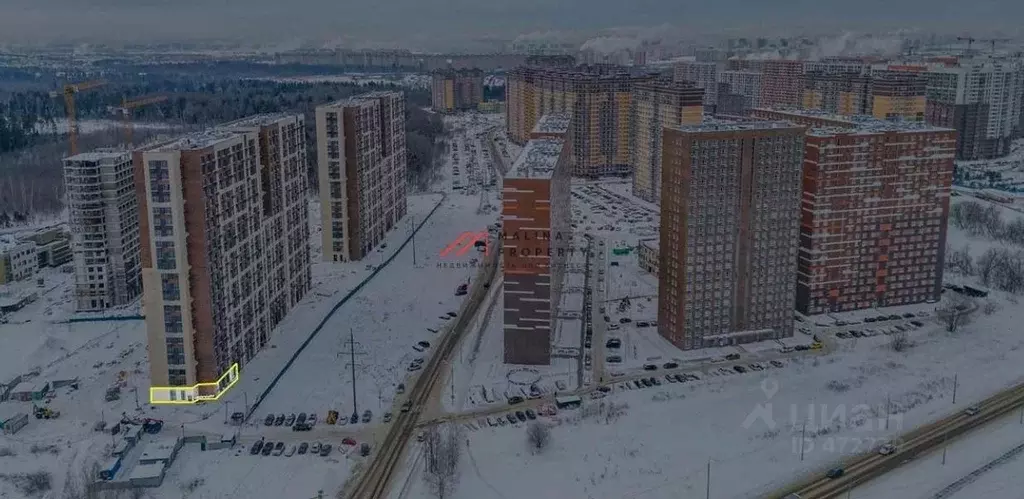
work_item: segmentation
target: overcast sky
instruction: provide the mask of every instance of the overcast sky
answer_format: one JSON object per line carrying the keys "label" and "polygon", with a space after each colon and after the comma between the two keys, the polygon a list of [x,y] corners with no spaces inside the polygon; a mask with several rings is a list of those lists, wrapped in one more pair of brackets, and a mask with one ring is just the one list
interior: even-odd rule
{"label": "overcast sky", "polygon": [[720,29],[746,29],[771,32],[800,27],[867,29],[879,24],[885,28],[910,27],[970,32],[988,27],[1017,31],[1024,17],[1024,0],[450,0],[0,0],[0,40],[10,42],[35,42],[89,38],[99,41],[160,41],[226,37],[247,39],[256,42],[284,42],[297,39],[314,40],[347,39],[400,44],[416,50],[418,44],[456,44],[461,40],[485,37],[513,38],[518,34],[536,31],[561,30],[591,31],[618,26],[648,26],[666,24],[708,32]]}

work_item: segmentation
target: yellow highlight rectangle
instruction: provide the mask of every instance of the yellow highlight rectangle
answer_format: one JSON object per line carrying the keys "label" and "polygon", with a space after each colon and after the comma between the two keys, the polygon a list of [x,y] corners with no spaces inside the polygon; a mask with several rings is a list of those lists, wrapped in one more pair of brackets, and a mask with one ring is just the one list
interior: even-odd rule
{"label": "yellow highlight rectangle", "polygon": [[[208,382],[198,383],[190,387],[179,386],[149,387],[150,404],[184,405],[217,400],[238,382],[240,366],[236,362],[215,382]],[[216,392],[212,395],[205,395],[201,394],[204,388],[211,388]],[[226,381],[227,385],[222,388],[218,388]]]}

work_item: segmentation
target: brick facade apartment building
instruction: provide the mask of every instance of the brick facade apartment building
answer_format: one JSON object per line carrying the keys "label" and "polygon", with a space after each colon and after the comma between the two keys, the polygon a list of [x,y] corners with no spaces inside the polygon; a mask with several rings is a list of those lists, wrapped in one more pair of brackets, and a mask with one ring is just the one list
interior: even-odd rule
{"label": "brick facade apartment building", "polygon": [[629,126],[632,88],[635,84],[656,79],[654,75],[631,75],[614,66],[592,66],[570,69],[531,67],[520,67],[508,73],[506,81],[506,123],[510,139],[518,144],[524,144],[541,116],[552,113],[567,112],[572,114],[570,141],[573,175],[592,178],[611,175],[626,175],[630,173]]}
{"label": "brick facade apartment building", "polygon": [[723,68],[723,64],[719,62],[704,62],[686,61],[675,65],[673,69],[673,80],[677,82],[689,83],[704,90],[703,95],[703,105],[712,111],[717,104],[717,95],[718,88],[717,84],[721,81],[719,75]]}
{"label": "brick facade apartment building", "polygon": [[761,107],[774,108],[778,107],[787,108],[796,108],[801,105],[804,82],[804,62],[796,60],[765,60],[759,61],[760,71],[762,75],[759,103]]}
{"label": "brick facade apartment building", "polygon": [[633,194],[652,203],[659,203],[662,150],[662,129],[666,127],[699,124],[703,117],[703,99],[704,89],[696,87],[689,83],[658,80],[635,84],[633,89],[630,125],[630,167],[633,172]]}
{"label": "brick facade apartment building", "polygon": [[868,115],[885,120],[924,121],[926,105],[926,80],[919,75],[911,73],[895,73],[872,75],[853,73],[808,72],[805,76],[805,84],[802,96],[802,108],[847,116]]}
{"label": "brick facade apartment building", "polygon": [[406,185],[405,98],[401,91],[383,91],[368,93],[317,107],[316,114],[318,177],[321,213],[323,260],[339,262],[360,260],[377,247],[405,215],[407,210]]}
{"label": "brick facade apartment building", "polygon": [[[299,115],[267,115],[138,149],[133,154],[135,185],[140,211],[140,247],[151,381],[154,386],[186,386],[215,381],[234,363],[245,364],[268,342],[274,326],[310,287],[308,248],[292,247],[309,234],[300,224],[308,216],[297,212],[306,209],[305,182],[292,177],[304,177],[305,153],[303,118]],[[206,395],[211,393],[188,394],[168,391],[166,397]]]}
{"label": "brick facade apartment building", "polygon": [[139,231],[139,207],[135,192],[131,153],[123,150],[99,150],[65,158],[63,166],[71,231],[71,243],[75,273],[74,292],[76,311],[93,311],[129,304],[139,297],[142,292]]}
{"label": "brick facade apartment building", "polygon": [[[543,119],[551,125],[545,129],[545,135],[529,141],[503,179],[502,196],[504,299],[504,362],[510,364],[546,365],[551,362],[551,334],[555,326],[555,316],[562,294],[562,285],[571,246],[571,234],[569,142],[563,137],[569,130],[569,120]],[[564,124],[559,138],[556,121]]]}
{"label": "brick facade apartment building", "polygon": [[793,112],[758,110],[753,115],[768,120],[787,120],[811,127],[806,138],[797,294],[797,310],[808,315],[924,302],[940,299],[956,137],[955,130],[918,123],[882,121],[871,117],[845,117],[805,111]]}
{"label": "brick facade apartment building", "polygon": [[804,142],[804,128],[784,122],[712,122],[691,126],[664,129],[661,219],[658,272],[658,332],[680,349],[687,350],[789,337],[793,334],[793,314]]}
{"label": "brick facade apartment building", "polygon": [[483,99],[483,89],[484,71],[477,69],[443,69],[431,72],[431,85],[432,109],[437,112],[446,113],[462,110],[476,110]]}

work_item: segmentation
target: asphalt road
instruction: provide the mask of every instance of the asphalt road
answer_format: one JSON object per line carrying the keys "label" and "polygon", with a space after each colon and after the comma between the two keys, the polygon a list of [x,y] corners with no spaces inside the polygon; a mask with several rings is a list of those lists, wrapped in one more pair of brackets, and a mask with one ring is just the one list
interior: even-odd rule
{"label": "asphalt road", "polygon": [[875,449],[832,464],[829,468],[843,468],[843,475],[834,479],[826,478],[826,470],[817,471],[813,475],[765,497],[776,499],[792,499],[794,493],[798,499],[830,499],[840,497],[856,486],[861,485],[943,445],[950,440],[967,433],[1024,405],[1024,383],[1003,391],[977,404],[980,411],[974,416],[960,410],[939,420],[904,434],[896,439],[897,451],[889,455],[882,455]]}

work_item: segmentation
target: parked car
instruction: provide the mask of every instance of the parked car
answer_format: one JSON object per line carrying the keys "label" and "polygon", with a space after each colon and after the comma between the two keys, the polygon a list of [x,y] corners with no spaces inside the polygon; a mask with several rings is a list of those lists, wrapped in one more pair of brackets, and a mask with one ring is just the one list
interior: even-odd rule
{"label": "parked car", "polygon": [[396,388],[396,394],[403,394],[405,391],[405,387],[404,383],[399,383]]}
{"label": "parked car", "polygon": [[277,442],[274,447],[272,454],[272,455],[276,456],[280,456],[284,453],[285,447],[285,446],[284,442]]}
{"label": "parked car", "polygon": [[520,396],[513,396],[508,399],[508,403],[513,405],[516,404],[522,403],[524,399]]}
{"label": "parked car", "polygon": [[275,418],[273,414],[268,414],[264,420],[264,424],[267,426],[272,426],[274,422]]}
{"label": "parked car", "polygon": [[458,314],[456,312],[452,311],[451,311],[446,314],[450,317],[453,318],[457,317]]}
{"label": "parked car", "polygon": [[426,349],[418,344],[417,344],[412,347],[415,351],[420,352],[424,352],[425,350]]}
{"label": "parked car", "polygon": [[369,445],[370,444],[364,443],[360,445],[360,455],[364,457],[369,456],[371,449]]}
{"label": "parked car", "polygon": [[515,415],[520,422],[524,422],[528,419],[523,411],[517,411],[516,410]]}
{"label": "parked car", "polygon": [[345,437],[342,441],[342,444],[349,446],[353,446],[357,445],[357,443],[353,438],[349,437]]}
{"label": "parked car", "polygon": [[297,452],[299,455],[303,455],[307,453],[309,446],[310,445],[306,442],[301,442],[298,447]]}
{"label": "parked car", "polygon": [[307,414],[303,412],[299,414],[297,418],[296,423],[305,423],[307,419]]}
{"label": "parked car", "polygon": [[535,420],[537,416],[535,412],[531,409],[526,409],[525,414],[529,420]]}
{"label": "parked car", "polygon": [[737,373],[743,373],[747,372],[747,369],[742,366],[741,366],[738,365],[733,368]]}
{"label": "parked car", "polygon": [[252,446],[250,452],[250,454],[255,455],[259,454],[261,451],[264,444],[263,440],[257,440]]}
{"label": "parked car", "polygon": [[679,367],[678,363],[674,362],[666,362],[668,363],[664,363],[662,367],[665,369],[674,369]]}
{"label": "parked car", "polygon": [[383,417],[383,422],[385,423],[389,423],[392,419],[392,413],[390,412],[386,412]]}
{"label": "parked car", "polygon": [[263,445],[261,453],[262,456],[270,456],[274,449],[274,445],[273,442],[265,442]]}
{"label": "parked car", "polygon": [[878,451],[880,455],[888,455],[892,454],[896,451],[896,447],[892,442],[886,443],[881,446]]}
{"label": "parked car", "polygon": [[322,457],[326,457],[330,455],[332,448],[331,444],[327,443],[326,443],[321,446],[320,452],[320,456]]}
{"label": "parked car", "polygon": [[640,379],[640,383],[644,386],[642,387],[649,387],[653,386],[653,382],[648,378]]}
{"label": "parked car", "polygon": [[287,426],[291,426],[295,423],[296,417],[295,413],[290,413],[292,414],[289,414],[285,421],[284,425]]}
{"label": "parked car", "polygon": [[969,407],[964,411],[967,416],[972,416],[976,415],[980,413],[980,409],[978,405],[974,405]]}
{"label": "parked car", "polygon": [[311,430],[311,426],[307,423],[303,422],[304,423],[295,423],[292,427],[294,432],[295,431],[307,431]]}
{"label": "parked car", "polygon": [[658,370],[658,366],[655,364],[645,364],[643,367],[644,370],[650,371],[654,371]]}
{"label": "parked car", "polygon": [[652,377],[647,379],[655,386],[661,386],[662,384],[660,380],[660,379]]}
{"label": "parked car", "polygon": [[650,323],[647,321],[638,321],[637,324],[637,326],[643,328],[650,327]]}
{"label": "parked car", "polygon": [[425,349],[430,348],[430,343],[426,341],[420,341],[416,344],[418,345]]}
{"label": "parked car", "polygon": [[307,424],[311,426],[311,427],[315,425],[317,421],[317,415],[314,411],[314,413],[310,413],[307,419]]}
{"label": "parked car", "polygon": [[411,401],[407,401],[402,404],[401,409],[400,409],[402,413],[406,413],[410,411],[412,406]]}
{"label": "parked car", "polygon": [[514,415],[510,413],[511,414],[507,414],[506,418],[510,424],[515,425],[518,421]]}
{"label": "parked car", "polygon": [[844,469],[838,467],[829,470],[826,474],[826,477],[830,479],[835,479],[841,477],[844,473]]}
{"label": "parked car", "polygon": [[620,348],[621,346],[621,340],[617,338],[611,338],[606,341],[606,348]]}
{"label": "parked car", "polygon": [[311,454],[319,454],[321,446],[320,442],[315,442],[310,446],[309,450]]}
{"label": "parked car", "polygon": [[284,414],[280,414],[275,418],[274,423],[275,426],[280,426],[284,424],[286,417]]}
{"label": "parked car", "polygon": [[774,360],[770,361],[771,365],[778,368],[784,367],[784,364],[781,362],[777,360]]}
{"label": "parked car", "polygon": [[365,410],[362,416],[362,422],[364,423],[368,423],[371,421],[372,417],[372,412],[369,410]]}
{"label": "parked car", "polygon": [[738,360],[741,358],[740,354],[736,353],[732,353],[725,356],[725,359],[729,361],[733,361]]}

